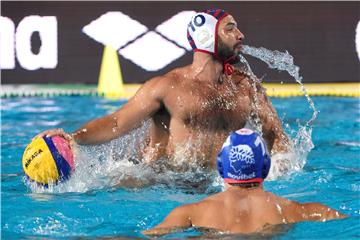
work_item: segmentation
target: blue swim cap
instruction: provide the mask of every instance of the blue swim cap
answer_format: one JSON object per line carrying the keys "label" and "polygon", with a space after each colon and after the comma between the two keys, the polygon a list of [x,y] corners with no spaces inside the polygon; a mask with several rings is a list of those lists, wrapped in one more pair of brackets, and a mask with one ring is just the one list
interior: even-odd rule
{"label": "blue swim cap", "polygon": [[270,168],[271,160],[264,141],[257,133],[249,129],[245,128],[232,132],[225,142],[217,158],[217,168],[224,181],[228,183],[247,183],[256,182],[261,183],[267,177]]}

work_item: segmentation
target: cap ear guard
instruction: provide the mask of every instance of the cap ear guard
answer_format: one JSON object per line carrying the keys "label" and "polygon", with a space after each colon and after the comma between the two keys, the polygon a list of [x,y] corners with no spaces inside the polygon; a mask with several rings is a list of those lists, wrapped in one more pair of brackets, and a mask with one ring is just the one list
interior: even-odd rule
{"label": "cap ear guard", "polygon": [[224,177],[223,174],[223,170],[222,161],[220,157],[219,157],[221,153],[220,151],[218,158],[217,156],[217,164],[216,162],[217,166],[217,169],[219,173],[219,174],[222,178]]}
{"label": "cap ear guard", "polygon": [[267,146],[263,138],[261,136],[260,138],[262,142],[263,148],[264,146],[265,153],[263,158],[263,162],[262,177],[264,180],[267,177],[271,166],[271,157],[268,150]]}
{"label": "cap ear guard", "polygon": [[266,153],[264,157],[263,167],[262,174],[262,178],[265,179],[268,175],[270,169],[271,163],[271,159],[268,153]]}

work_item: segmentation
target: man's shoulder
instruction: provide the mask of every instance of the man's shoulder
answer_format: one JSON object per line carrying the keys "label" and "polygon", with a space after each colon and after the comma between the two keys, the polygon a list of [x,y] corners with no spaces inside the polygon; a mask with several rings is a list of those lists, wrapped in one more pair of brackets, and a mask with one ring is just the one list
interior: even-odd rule
{"label": "man's shoulder", "polygon": [[269,192],[266,192],[266,199],[271,201],[268,201],[268,203],[270,203],[275,206],[280,206],[285,209],[288,208],[293,208],[298,206],[298,203],[294,201],[292,201],[288,199],[277,195]]}
{"label": "man's shoulder", "polygon": [[215,194],[214,194],[206,198],[199,202],[199,204],[206,205],[211,205],[218,204],[220,203],[221,205],[225,201],[229,194],[225,192],[220,192]]}
{"label": "man's shoulder", "polygon": [[184,79],[185,77],[189,72],[189,66],[191,65],[187,65],[187,66],[180,67],[173,69],[164,75],[164,77],[171,81],[178,82]]}
{"label": "man's shoulder", "polygon": [[150,79],[144,83],[140,89],[139,88],[138,94],[152,94],[150,95],[159,99],[162,99],[169,95],[169,93],[173,92],[174,89],[178,89],[177,87],[183,84],[180,84],[183,80],[181,76],[183,75],[185,71],[184,68],[176,68],[163,75],[157,76]]}
{"label": "man's shoulder", "polygon": [[173,86],[179,83],[183,80],[185,75],[188,70],[188,66],[184,66],[186,67],[181,67],[173,69],[170,71],[164,74],[153,78],[146,82],[147,83],[156,84],[156,85],[164,87],[169,86]]}

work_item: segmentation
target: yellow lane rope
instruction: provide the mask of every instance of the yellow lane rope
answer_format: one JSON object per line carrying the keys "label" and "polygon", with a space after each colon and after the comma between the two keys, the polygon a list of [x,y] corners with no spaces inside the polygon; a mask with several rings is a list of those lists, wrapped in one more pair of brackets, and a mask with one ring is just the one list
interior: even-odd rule
{"label": "yellow lane rope", "polygon": [[[14,97],[48,96],[59,96],[82,95],[103,96],[103,94],[99,94],[97,90],[97,85],[67,84],[51,84],[47,85],[33,84],[27,85],[1,85],[1,98]],[[324,96],[347,97],[360,97],[360,82],[356,83],[311,83],[303,84],[310,96]],[[300,85],[295,83],[293,84],[264,83],[263,85],[267,90],[267,94],[271,97],[278,97],[283,98],[288,97],[303,96],[304,94],[301,90]],[[133,96],[142,85],[143,84],[123,84],[123,93],[116,99],[128,99]]]}
{"label": "yellow lane rope", "polygon": [[[360,97],[360,82],[358,83],[308,83],[303,85],[310,96],[327,96],[350,97]],[[286,97],[303,96],[304,94],[301,89],[299,84],[281,84],[267,83],[269,84],[264,83],[264,86],[267,90],[267,94],[272,97]]]}
{"label": "yellow lane rope", "polygon": [[[349,97],[360,97],[360,82],[358,83],[308,83],[303,85],[310,96],[326,96]],[[282,98],[287,97],[303,96],[304,94],[301,90],[300,84],[293,83],[295,84],[264,83],[263,85],[267,90],[267,94],[271,97],[278,97]],[[141,85],[139,84],[125,84],[124,87],[126,98],[133,96],[137,90]]]}

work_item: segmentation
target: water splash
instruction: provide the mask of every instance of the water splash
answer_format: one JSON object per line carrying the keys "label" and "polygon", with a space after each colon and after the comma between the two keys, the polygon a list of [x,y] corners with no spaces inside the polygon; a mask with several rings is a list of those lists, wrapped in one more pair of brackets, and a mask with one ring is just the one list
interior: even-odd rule
{"label": "water splash", "polygon": [[[263,47],[258,48],[244,45],[242,51],[245,54],[247,54],[257,58],[263,61],[267,64],[269,68],[288,72],[288,74],[294,78],[296,82],[300,84],[301,91],[303,92],[309,103],[310,107],[313,111],[313,114],[310,120],[307,121],[306,126],[310,126],[317,117],[319,111],[315,107],[314,103],[310,97],[302,82],[302,77],[300,74],[300,68],[294,64],[294,59],[287,51],[283,52],[277,51],[279,50],[272,51]],[[245,64],[247,69],[251,76],[255,76],[245,58],[240,54],[240,60]]]}
{"label": "water splash", "polygon": [[[291,76],[293,77],[296,82],[300,84],[300,89],[304,94],[313,112],[312,117],[302,126],[298,121],[298,126],[299,128],[294,139],[292,139],[293,149],[293,153],[279,154],[273,157],[272,169],[269,178],[274,180],[285,172],[298,171],[302,169],[306,162],[306,159],[308,154],[314,146],[311,139],[312,128],[312,124],[315,120],[319,112],[315,107],[314,103],[310,97],[302,82],[302,77],[300,74],[300,68],[294,64],[294,59],[287,51],[283,52],[277,51],[279,50],[272,51],[263,47],[258,48],[244,45],[242,51],[242,53],[250,55],[263,61],[267,64],[269,68],[287,72]],[[252,79],[257,79],[246,59],[240,54],[240,60],[244,65],[244,69]],[[294,131],[290,129],[291,134],[294,134]],[[289,129],[288,123],[285,127]]]}
{"label": "water splash", "polygon": [[138,154],[138,149],[143,149],[145,142],[144,140],[148,133],[147,133],[150,122],[146,121],[141,127],[122,137],[100,145],[87,145],[77,146],[74,150],[75,160],[75,170],[72,174],[70,179],[59,184],[50,184],[46,187],[34,183],[30,183],[24,178],[33,193],[54,193],[77,192],[81,193],[94,191],[115,189],[121,187],[132,188],[132,189],[148,187],[162,187],[171,188],[189,193],[210,193],[217,192],[221,184],[218,184],[218,175],[216,171],[200,168],[196,158],[192,158],[189,163],[186,152],[191,147],[187,145],[178,150],[177,158],[171,159],[158,159],[155,164],[151,164],[144,162]]}

